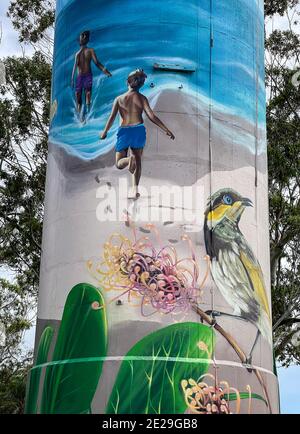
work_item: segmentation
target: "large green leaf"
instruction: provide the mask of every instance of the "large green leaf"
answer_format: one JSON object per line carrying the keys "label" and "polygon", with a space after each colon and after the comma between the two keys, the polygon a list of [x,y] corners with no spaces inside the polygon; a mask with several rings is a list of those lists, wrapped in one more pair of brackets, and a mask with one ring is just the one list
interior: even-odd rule
{"label": "large green leaf", "polygon": [[201,376],[207,372],[214,343],[214,330],[204,325],[197,323],[178,323],[159,330],[150,334],[137,343],[126,355],[122,363],[106,409],[106,414],[181,414],[187,409],[181,387],[181,380]]}
{"label": "large green leaf", "polygon": [[41,365],[47,362],[47,358],[53,335],[54,331],[52,327],[48,326],[43,330],[40,338],[39,343],[35,365],[30,371],[30,375],[27,394],[26,398],[25,411],[26,414],[36,414],[37,410],[37,403],[39,388],[41,372],[42,368]]}
{"label": "large green leaf", "polygon": [[90,412],[91,403],[102,371],[103,359],[106,355],[107,347],[107,324],[104,300],[100,291],[91,285],[87,284],[78,284],[71,291],[67,298],[54,352],[52,363],[47,367],[44,384],[41,413],[52,414],[74,414]]}

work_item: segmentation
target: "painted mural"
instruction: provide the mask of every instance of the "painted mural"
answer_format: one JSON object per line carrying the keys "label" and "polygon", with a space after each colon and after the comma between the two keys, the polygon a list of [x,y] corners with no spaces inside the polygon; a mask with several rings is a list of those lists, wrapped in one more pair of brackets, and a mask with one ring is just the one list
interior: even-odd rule
{"label": "painted mural", "polygon": [[[205,213],[204,232],[207,253],[211,260],[211,270],[213,278],[218,288],[228,303],[233,309],[233,315],[240,319],[252,322],[257,328],[257,335],[247,361],[251,363],[252,353],[260,334],[264,337],[270,346],[272,346],[271,314],[262,270],[249,244],[239,228],[239,222],[246,208],[253,205],[250,199],[243,197],[232,189],[224,189],[217,192],[211,197],[209,205]],[[219,317],[221,312],[211,312]]]}
{"label": "painted mural", "polygon": [[[262,2],[241,0],[219,1],[191,0],[188,7],[180,0],[173,2],[172,9],[169,0],[158,8],[158,0],[153,1],[146,9],[142,5],[130,0],[125,3],[121,1],[90,0],[88,9],[81,0],[67,2],[67,6],[57,15],[52,99],[59,101],[57,113],[50,132],[50,141],[65,148],[68,152],[83,159],[90,159],[102,155],[115,146],[115,135],[119,127],[115,123],[107,140],[99,143],[99,132],[103,129],[114,99],[126,91],[126,80],[130,73],[142,68],[147,76],[148,85],[143,89],[143,93],[154,102],[160,95],[180,89],[186,106],[190,106],[189,112],[205,112],[212,94],[215,112],[228,117],[236,115],[242,118],[245,123],[257,123],[263,133],[265,126],[264,53],[262,44],[263,28]],[[255,151],[255,138],[252,132],[235,134],[229,128],[223,130],[222,134],[228,136],[240,145]],[[81,90],[86,90],[87,111],[84,128],[78,113],[77,99]],[[215,37],[213,55],[213,69],[210,77],[210,42],[211,32],[225,34],[221,40]],[[265,151],[265,143],[261,139],[258,144],[258,152]],[[167,70],[153,68],[154,63]],[[72,73],[78,76],[72,84]],[[215,84],[211,90],[211,78]],[[257,30],[257,35],[252,33],[253,28]],[[72,68],[77,65],[77,71]],[[258,99],[256,108],[256,94]]]}
{"label": "painted mural", "polygon": [[264,39],[263,0],[153,0],[147,3],[130,0],[81,0],[57,0],[57,7],[45,217],[35,361],[28,380],[26,412],[33,414],[83,413],[126,414],[203,414],[278,413],[278,390],[273,368],[269,273],[266,145],[265,140]]}
{"label": "painted mural", "polygon": [[[248,413],[251,413],[251,400],[256,399],[262,401],[268,407],[268,402],[260,395],[252,392],[248,384],[244,393],[230,386],[227,381],[217,382],[217,375],[207,374],[215,344],[215,332],[211,327],[193,322],[180,322],[161,329],[144,337],[141,341],[137,342],[123,358],[106,410],[106,414],[182,414],[186,411],[197,414],[223,414],[240,413],[240,399],[249,400]],[[29,383],[26,410],[27,414],[68,414],[72,413],[91,414],[91,405],[99,380],[106,357],[108,336],[105,304],[100,290],[88,284],[80,284],[73,288],[68,297],[51,361],[47,361],[50,345],[53,338],[53,329],[49,326],[44,329],[39,343],[37,363],[32,369]],[[42,398],[38,411],[38,395],[40,386],[42,391]],[[41,371],[44,367],[45,376],[41,386]],[[191,376],[196,372],[200,376],[196,382]],[[210,386],[205,379],[213,380]]]}

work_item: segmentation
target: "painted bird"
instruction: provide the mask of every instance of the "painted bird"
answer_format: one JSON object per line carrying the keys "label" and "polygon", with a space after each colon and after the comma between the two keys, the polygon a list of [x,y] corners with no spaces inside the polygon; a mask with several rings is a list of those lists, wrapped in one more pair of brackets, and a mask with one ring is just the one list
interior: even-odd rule
{"label": "painted bird", "polygon": [[[271,316],[263,275],[260,265],[239,227],[239,221],[246,207],[253,206],[251,200],[243,197],[234,190],[227,188],[218,191],[212,195],[205,213],[204,234],[207,253],[211,259],[211,268],[212,276],[218,288],[228,303],[234,310],[232,315],[253,323],[257,328],[257,335],[246,362],[252,364],[252,354],[260,334],[272,345]],[[222,315],[219,311],[216,315]]]}

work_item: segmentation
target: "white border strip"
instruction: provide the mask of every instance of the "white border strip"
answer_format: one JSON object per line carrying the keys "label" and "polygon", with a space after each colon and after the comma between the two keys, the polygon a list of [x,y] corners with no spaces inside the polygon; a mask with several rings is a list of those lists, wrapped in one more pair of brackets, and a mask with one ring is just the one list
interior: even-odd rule
{"label": "white border strip", "polygon": [[59,361],[54,361],[38,365],[36,365],[31,369],[42,368],[52,366],[60,364],[61,365],[71,363],[81,363],[85,362],[108,361],[159,361],[178,362],[194,364],[197,363],[213,364],[227,366],[232,367],[236,367],[244,369],[249,367],[251,369],[260,371],[276,377],[276,375],[271,371],[267,369],[253,365],[247,366],[237,362],[224,360],[218,360],[198,358],[171,357],[147,356],[108,356],[106,357],[90,357],[74,359],[70,359]]}

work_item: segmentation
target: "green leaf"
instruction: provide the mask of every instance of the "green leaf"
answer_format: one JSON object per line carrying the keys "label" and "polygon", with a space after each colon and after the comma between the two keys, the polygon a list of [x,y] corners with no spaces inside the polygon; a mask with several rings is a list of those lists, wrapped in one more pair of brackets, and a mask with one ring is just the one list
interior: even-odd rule
{"label": "green leaf", "polygon": [[134,345],[124,358],[114,385],[106,410],[107,414],[182,414],[187,408],[181,388],[182,379],[197,378],[207,372],[214,344],[214,330],[204,325],[197,323],[179,323],[167,327],[150,334]]}
{"label": "green leaf", "polygon": [[47,359],[54,332],[53,328],[49,326],[47,326],[44,330],[42,334],[40,339],[39,344],[36,361],[36,365],[40,365],[47,362]]}
{"label": "green leaf", "polygon": [[104,300],[100,291],[91,285],[87,284],[78,284],[72,289],[67,298],[54,352],[52,364],[47,367],[44,384],[41,413],[46,414],[74,414],[90,412],[90,407],[102,371],[103,359],[106,355],[107,347],[107,324]]}
{"label": "green leaf", "polygon": [[39,343],[36,360],[35,366],[31,369],[26,400],[25,409],[25,414],[36,414],[37,410],[37,403],[39,388],[41,372],[42,368],[38,366],[46,363],[50,347],[54,332],[53,327],[47,326],[43,331],[40,338]]}
{"label": "green leaf", "polygon": [[[257,399],[263,401],[268,407],[267,401],[261,396],[255,393],[251,393],[251,395],[250,396],[249,392],[242,392],[238,395],[240,395],[240,399],[249,399],[251,396],[251,399]],[[237,397],[236,393],[229,393],[231,394],[226,394],[224,395],[225,399],[230,401],[234,401],[238,398]]]}

